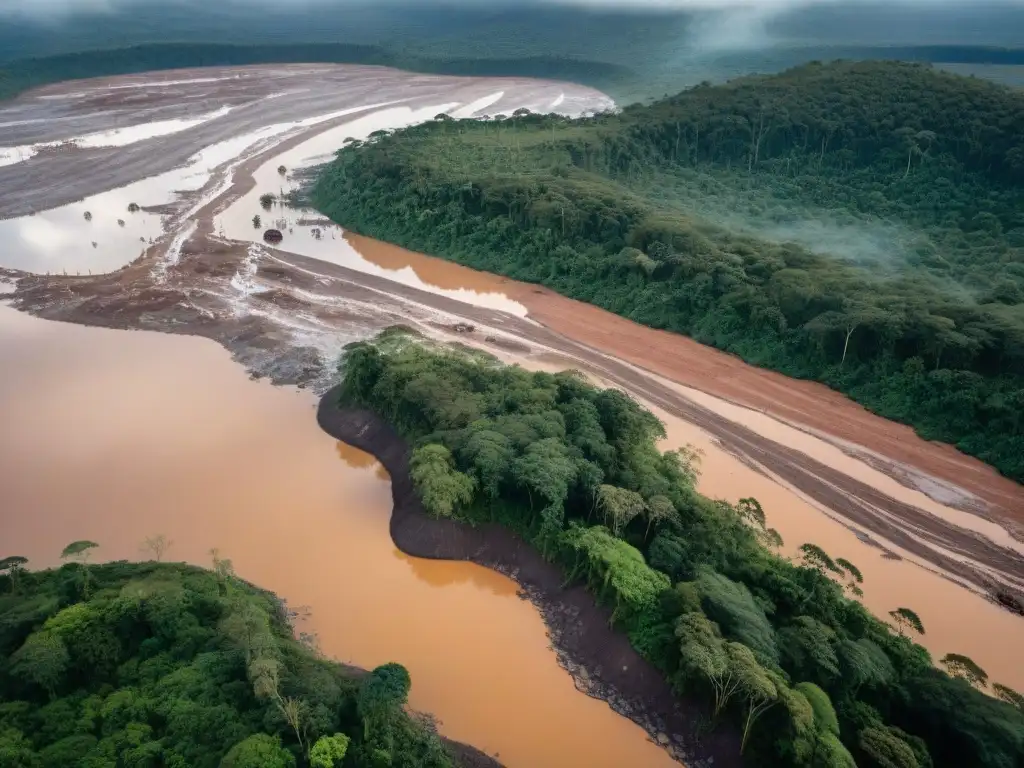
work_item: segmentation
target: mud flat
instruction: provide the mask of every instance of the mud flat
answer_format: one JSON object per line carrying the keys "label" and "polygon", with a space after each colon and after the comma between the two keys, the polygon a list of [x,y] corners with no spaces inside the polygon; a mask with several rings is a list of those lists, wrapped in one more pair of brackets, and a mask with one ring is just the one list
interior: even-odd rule
{"label": "mud flat", "polygon": [[[270,137],[215,168],[201,186],[175,198],[163,215],[163,234],[130,264],[108,274],[73,276],[5,272],[18,283],[10,296],[17,307],[42,317],[104,327],[145,329],[204,336],[222,343],[254,376],[324,390],[332,383],[332,365],[344,344],[400,322],[439,337],[478,345],[515,363],[578,367],[605,383],[623,388],[659,411],[677,438],[706,448],[704,492],[725,498],[755,488],[773,525],[783,531],[789,552],[809,540],[853,561],[866,573],[865,603],[880,616],[901,605],[920,610],[929,633],[922,639],[936,657],[948,652],[968,653],[999,681],[1024,689],[1024,672],[1010,650],[1024,641],[1024,621],[996,603],[997,595],[1011,608],[1024,598],[1024,552],[1014,536],[1024,508],[1024,489],[950,448],[921,441],[907,428],[881,420],[829,390],[757,369],[684,338],[649,329],[535,286],[520,284],[342,232],[313,212],[261,206],[258,197],[292,187],[292,169],[324,155],[345,136],[421,118],[435,107],[481,114],[552,102],[567,92],[563,107],[594,108],[603,103],[598,97],[562,84],[526,82],[518,92],[503,81],[469,81],[452,92],[431,92],[424,103],[380,106],[368,101],[363,109]],[[270,248],[250,220],[257,214],[283,226],[284,242]],[[183,131],[153,141],[183,141]]]}

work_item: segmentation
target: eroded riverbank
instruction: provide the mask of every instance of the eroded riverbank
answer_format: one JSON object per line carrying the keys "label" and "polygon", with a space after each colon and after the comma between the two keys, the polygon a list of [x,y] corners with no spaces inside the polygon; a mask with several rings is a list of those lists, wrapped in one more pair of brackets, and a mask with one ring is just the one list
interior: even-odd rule
{"label": "eroded riverbank", "polygon": [[357,409],[339,407],[337,386],[322,396],[316,417],[321,428],[333,437],[375,455],[392,477],[393,511],[389,527],[391,537],[400,550],[412,556],[431,559],[469,561],[505,574],[515,581],[545,619],[561,664],[572,676],[578,689],[609,704],[613,710],[637,723],[672,755],[693,768],[703,765],[741,765],[738,732],[725,726],[699,737],[694,730],[708,715],[698,703],[675,695],[663,674],[638,654],[624,634],[611,628],[611,611],[596,604],[592,596],[580,585],[565,587],[562,569],[545,559],[530,545],[498,523],[472,526],[450,520],[437,520],[426,514],[409,478],[409,448],[405,441],[375,414]]}
{"label": "eroded riverbank", "polygon": [[[924,443],[904,427],[883,421],[825,389],[780,378],[769,386],[761,378],[774,376],[680,337],[653,331],[546,291],[344,233],[328,223],[274,205],[269,213],[259,205],[259,194],[280,192],[277,165],[303,163],[306,151],[323,152],[329,138],[378,126],[372,110],[303,129],[218,166],[204,184],[163,212],[171,224],[132,264],[106,275],[48,276],[12,271],[15,306],[41,317],[90,325],[203,336],[221,343],[253,376],[318,389],[329,383],[331,367],[344,344],[400,322],[441,338],[475,344],[527,366],[577,367],[659,409],[674,440],[698,444],[706,449],[701,491],[732,500],[752,494],[762,500],[771,524],[784,533],[787,553],[809,540],[853,561],[865,572],[865,604],[881,617],[902,604],[920,611],[929,632],[923,641],[936,658],[948,652],[967,653],[1000,682],[1024,689],[1024,672],[1011,652],[1024,638],[1024,621],[994,604],[991,596],[1001,589],[1018,594],[1024,568],[1019,551],[1001,532],[1024,506],[1022,489],[947,447]],[[459,590],[471,583],[514,596],[515,586],[482,569],[470,578],[460,564],[426,563],[388,551],[382,557],[394,557],[438,588]],[[247,220],[256,215],[285,219],[285,241],[270,248]],[[495,727],[478,719],[489,700],[469,693],[474,710],[459,716],[465,739],[483,745],[470,731]],[[379,568],[371,557],[353,553],[361,569],[332,576],[360,579]],[[345,635],[344,617],[314,617],[333,638]],[[496,94],[495,82],[473,83],[474,100]],[[341,536],[325,512],[310,523]],[[534,722],[543,737],[557,740],[556,724]],[[375,478],[375,463],[344,451]],[[402,602],[400,609],[427,621],[417,604]],[[433,643],[434,664],[446,657],[444,647]],[[146,445],[153,437],[139,432],[130,439]],[[249,481],[249,472],[234,470],[238,484]],[[409,625],[394,625],[390,631],[409,632]],[[274,467],[256,463],[260,471],[274,473]],[[537,103],[552,93],[541,88]]]}

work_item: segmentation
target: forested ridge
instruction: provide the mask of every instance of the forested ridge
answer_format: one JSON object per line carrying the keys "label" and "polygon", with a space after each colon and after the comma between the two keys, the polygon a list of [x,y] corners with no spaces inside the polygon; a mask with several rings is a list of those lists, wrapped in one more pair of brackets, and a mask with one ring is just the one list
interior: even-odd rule
{"label": "forested ridge", "polygon": [[57,570],[28,571],[25,558],[13,556],[0,560],[0,768],[335,768],[339,766],[449,768],[456,763],[431,724],[404,710],[411,682],[404,667],[388,663],[368,674],[324,659],[306,642],[295,640],[287,613],[276,597],[236,578],[229,561],[214,554],[214,571],[158,562],[88,564],[94,542],[74,542],[63,553],[71,562]]}
{"label": "forested ridge", "polygon": [[1024,92],[896,61],[809,63],[778,75],[743,78],[721,86],[699,86],[657,103],[578,120],[524,113],[485,120],[439,119],[395,133],[376,132],[366,142],[350,141],[321,175],[311,195],[316,206],[344,227],[468,265],[543,285],[650,326],[676,331],[792,376],[822,381],[886,417],[912,424],[924,437],[954,444],[1020,481],[1024,473]]}
{"label": "forested ridge", "polygon": [[733,717],[743,734],[745,760],[749,765],[884,768],[1018,768],[1024,761],[1024,697],[992,680],[969,658],[951,653],[940,661],[943,672],[911,637],[927,631],[911,607],[892,607],[894,630],[873,616],[855,598],[864,579],[855,563],[833,558],[812,542],[801,543],[796,561],[775,554],[783,544],[755,498],[733,505],[701,496],[695,489],[700,460],[691,450],[661,452],[656,446],[664,425],[620,391],[593,388],[577,372],[533,373],[504,365],[480,351],[437,346],[405,330],[391,329],[372,341],[350,344],[342,361],[339,406],[370,407],[411,442],[410,473],[427,512],[476,524],[491,520],[509,526],[565,571],[568,583],[580,581],[613,610],[611,620],[681,693],[707,702],[708,719],[697,731]]}

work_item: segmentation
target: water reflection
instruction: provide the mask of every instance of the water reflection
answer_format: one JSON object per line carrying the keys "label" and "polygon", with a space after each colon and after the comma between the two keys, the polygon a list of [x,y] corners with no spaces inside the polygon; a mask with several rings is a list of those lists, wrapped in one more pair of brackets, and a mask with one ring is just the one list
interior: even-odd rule
{"label": "water reflection", "polygon": [[374,465],[381,466],[375,457],[352,446],[339,440],[336,444],[336,449],[339,457],[346,465],[355,469],[368,469],[374,467]]}
{"label": "water reflection", "polygon": [[492,570],[470,563],[412,558],[396,548],[393,552],[394,557],[407,565],[418,580],[435,588],[442,588],[458,585],[469,584],[486,590],[497,596],[508,597],[517,595],[518,587],[513,581]]}
{"label": "water reflection", "polygon": [[377,130],[397,128],[428,120],[458,104],[448,103],[418,109],[395,107],[359,117],[339,127],[324,132],[268,160],[254,172],[255,187],[215,217],[215,229],[229,239],[262,243],[262,231],[253,228],[253,217],[257,215],[284,233],[283,250],[313,257],[471,304],[500,310],[520,316],[526,316],[526,307],[504,295],[499,278],[387,246],[346,233],[315,210],[291,208],[274,203],[269,211],[260,204],[260,197],[268,193],[281,197],[294,190],[298,184],[290,177],[282,177],[278,170],[281,166],[293,170],[328,160],[347,138],[364,139]]}

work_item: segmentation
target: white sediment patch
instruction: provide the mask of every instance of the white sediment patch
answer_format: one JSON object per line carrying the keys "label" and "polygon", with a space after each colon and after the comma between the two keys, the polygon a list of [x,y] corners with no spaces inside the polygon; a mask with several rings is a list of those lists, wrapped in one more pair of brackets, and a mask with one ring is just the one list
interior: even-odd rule
{"label": "white sediment patch", "polygon": [[29,160],[41,152],[50,149],[87,149],[119,147],[184,131],[227,115],[232,111],[232,107],[223,107],[217,110],[194,118],[184,119],[175,119],[145,123],[89,134],[84,136],[13,147],[0,148],[0,166],[10,165]]}
{"label": "white sediment patch", "polygon": [[565,102],[565,95],[566,94],[562,93],[551,103],[550,108],[555,109],[560,106]]}
{"label": "white sediment patch", "polygon": [[471,117],[477,114],[499,102],[505,96],[505,91],[497,91],[467,104],[454,111],[451,116],[454,118],[466,118]]}
{"label": "white sediment patch", "polygon": [[179,262],[182,248],[198,227],[195,221],[191,221],[176,234],[168,246],[162,259],[158,260],[152,271],[153,278],[157,283],[166,281],[168,269]]}
{"label": "white sediment patch", "polygon": [[249,246],[247,256],[242,265],[231,279],[230,284],[244,299],[267,291],[269,288],[258,283],[255,278],[258,271],[259,260],[264,256],[264,251],[261,246],[254,244]]}

